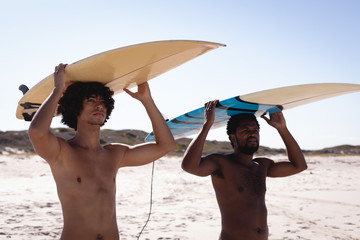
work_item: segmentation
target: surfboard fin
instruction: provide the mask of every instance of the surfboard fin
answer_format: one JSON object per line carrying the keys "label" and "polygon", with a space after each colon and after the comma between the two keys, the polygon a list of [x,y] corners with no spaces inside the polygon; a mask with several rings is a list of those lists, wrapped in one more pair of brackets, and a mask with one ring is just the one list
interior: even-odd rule
{"label": "surfboard fin", "polygon": [[29,89],[26,85],[22,84],[23,85],[20,85],[18,89],[21,91],[22,91],[22,92],[24,96]]}

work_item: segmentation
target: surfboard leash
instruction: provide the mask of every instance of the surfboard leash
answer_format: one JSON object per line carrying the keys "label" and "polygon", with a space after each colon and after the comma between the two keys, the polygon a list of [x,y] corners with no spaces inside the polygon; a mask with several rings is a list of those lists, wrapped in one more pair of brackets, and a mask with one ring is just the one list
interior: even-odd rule
{"label": "surfboard leash", "polygon": [[150,219],[152,211],[152,202],[153,188],[153,184],[154,168],[155,162],[153,162],[152,165],[151,183],[150,192],[150,205],[149,210],[148,217],[146,221],[137,238],[137,240],[139,240],[141,235],[143,231],[147,225]]}

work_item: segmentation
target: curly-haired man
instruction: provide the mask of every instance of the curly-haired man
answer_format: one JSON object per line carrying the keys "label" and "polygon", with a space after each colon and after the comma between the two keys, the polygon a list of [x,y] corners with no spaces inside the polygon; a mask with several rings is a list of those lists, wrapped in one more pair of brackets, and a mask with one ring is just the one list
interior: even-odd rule
{"label": "curly-haired man", "polygon": [[[116,217],[115,190],[116,192],[115,180],[118,169],[122,167],[143,165],[152,162],[166,154],[175,148],[175,142],[162,116],[151,97],[150,90],[147,83],[139,85],[136,93],[124,89],[129,95],[138,100],[143,104],[151,121],[156,138],[156,142],[134,146],[129,146],[122,144],[111,144],[104,146],[100,145],[100,128],[109,117],[114,106],[111,90],[100,83],[75,83],[67,88],[64,79],[66,64],[60,64],[55,68],[54,79],[54,90],[41,106],[35,115],[29,127],[29,136],[37,153],[49,163],[57,186],[57,191],[62,207],[64,224],[61,239],[119,239]],[[49,131],[53,115],[59,102],[58,110],[63,116],[62,122],[77,130],[73,139],[65,140],[55,136]]]}

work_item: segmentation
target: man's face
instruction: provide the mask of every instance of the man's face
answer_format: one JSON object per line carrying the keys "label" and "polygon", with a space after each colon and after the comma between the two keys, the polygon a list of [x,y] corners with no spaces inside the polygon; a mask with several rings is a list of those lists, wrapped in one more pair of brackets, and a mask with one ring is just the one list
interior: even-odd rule
{"label": "man's face", "polygon": [[89,97],[84,99],[83,102],[83,107],[78,118],[78,122],[80,120],[87,122],[89,124],[94,125],[98,125],[102,126],[105,120],[107,111],[104,100],[101,96],[92,95]]}
{"label": "man's face", "polygon": [[259,146],[259,128],[255,121],[247,120],[239,123],[235,133],[231,138],[234,146],[234,150],[236,147],[240,152],[248,155],[252,155],[253,154],[258,150]]}

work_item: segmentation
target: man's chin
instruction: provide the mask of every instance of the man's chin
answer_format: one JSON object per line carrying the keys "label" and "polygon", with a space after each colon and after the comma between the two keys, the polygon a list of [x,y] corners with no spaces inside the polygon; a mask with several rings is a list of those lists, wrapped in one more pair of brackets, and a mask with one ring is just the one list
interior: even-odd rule
{"label": "man's chin", "polygon": [[97,121],[91,121],[90,124],[96,126],[96,125],[101,126],[105,125],[104,124],[104,121],[99,121],[101,120]]}
{"label": "man's chin", "polygon": [[255,146],[251,147],[247,146],[248,147],[239,148],[240,152],[242,152],[244,154],[249,155],[253,155],[258,150],[259,146]]}

